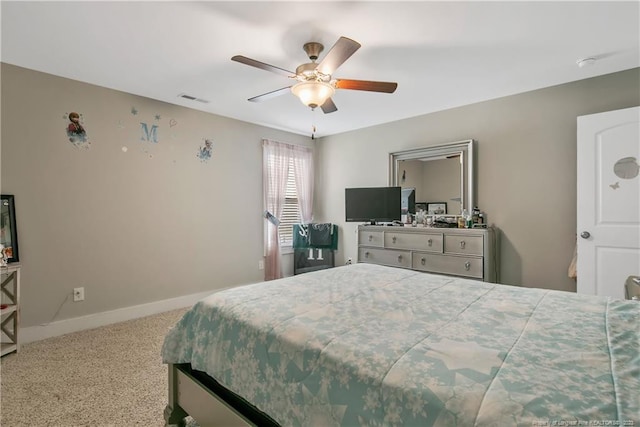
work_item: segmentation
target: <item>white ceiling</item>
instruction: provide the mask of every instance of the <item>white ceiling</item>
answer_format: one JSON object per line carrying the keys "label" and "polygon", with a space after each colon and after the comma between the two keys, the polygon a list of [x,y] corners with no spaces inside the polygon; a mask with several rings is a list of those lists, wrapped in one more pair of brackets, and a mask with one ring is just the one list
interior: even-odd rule
{"label": "white ceiling", "polygon": [[[307,135],[316,126],[316,136],[324,136],[517,93],[640,66],[640,2],[495,2],[362,2],[178,2],[1,2],[1,58],[4,62],[253,123]],[[242,55],[289,70],[309,61],[301,46],[312,40],[326,45],[320,60],[341,35],[359,41],[363,46],[333,74],[339,78],[398,82],[398,88],[393,95],[339,89],[333,97],[339,111],[325,115],[319,108],[312,112],[290,93],[259,103],[247,102],[248,98],[290,85],[288,78],[229,60],[234,55]],[[596,64],[579,69],[576,59],[596,56]],[[183,93],[211,101],[207,104],[178,98]]]}

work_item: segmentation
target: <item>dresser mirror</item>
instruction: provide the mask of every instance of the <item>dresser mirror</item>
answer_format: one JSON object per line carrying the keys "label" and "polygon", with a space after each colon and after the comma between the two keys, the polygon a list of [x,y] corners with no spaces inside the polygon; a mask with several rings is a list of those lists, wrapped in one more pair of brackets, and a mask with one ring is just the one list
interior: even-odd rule
{"label": "dresser mirror", "polygon": [[404,189],[415,188],[415,204],[420,208],[435,206],[441,215],[444,207],[446,215],[460,215],[463,209],[470,210],[475,206],[475,187],[474,176],[475,154],[473,139],[395,152],[389,154],[389,186],[401,186]]}

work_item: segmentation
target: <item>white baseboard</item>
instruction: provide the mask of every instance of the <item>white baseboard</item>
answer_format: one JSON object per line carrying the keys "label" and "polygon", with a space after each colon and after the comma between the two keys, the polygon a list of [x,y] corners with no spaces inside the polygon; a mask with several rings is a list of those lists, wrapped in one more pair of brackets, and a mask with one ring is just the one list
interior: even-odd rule
{"label": "white baseboard", "polygon": [[188,295],[114,310],[68,319],[58,321],[42,325],[20,328],[19,333],[20,344],[32,342],[80,331],[143,317],[169,311],[176,309],[190,307],[201,299],[215,292],[214,290],[201,293]]}

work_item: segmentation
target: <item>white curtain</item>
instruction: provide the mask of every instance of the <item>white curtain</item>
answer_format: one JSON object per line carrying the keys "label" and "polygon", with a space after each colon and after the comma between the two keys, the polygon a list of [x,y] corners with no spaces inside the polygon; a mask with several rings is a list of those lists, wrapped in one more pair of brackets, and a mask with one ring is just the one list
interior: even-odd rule
{"label": "white curtain", "polygon": [[294,157],[293,161],[296,186],[298,193],[298,203],[302,219],[302,223],[311,223],[313,219],[314,176],[314,167],[312,150],[308,148],[296,146],[294,149]]}
{"label": "white curtain", "polygon": [[[263,201],[265,210],[276,218],[280,218],[283,212],[290,162],[293,161],[299,204],[303,222],[310,222],[312,217],[313,193],[313,177],[314,172],[312,150],[305,147],[297,146],[264,139],[262,143],[263,149]],[[265,280],[272,280],[282,277],[280,244],[277,226],[270,221],[266,220],[265,263]]]}

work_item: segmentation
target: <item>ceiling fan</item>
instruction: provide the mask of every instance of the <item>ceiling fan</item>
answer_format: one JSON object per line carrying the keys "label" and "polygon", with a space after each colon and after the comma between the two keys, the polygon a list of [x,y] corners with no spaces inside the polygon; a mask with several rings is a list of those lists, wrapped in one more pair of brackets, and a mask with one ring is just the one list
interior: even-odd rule
{"label": "ceiling fan", "polygon": [[294,72],[239,55],[233,56],[231,60],[272,72],[297,80],[295,84],[247,99],[253,102],[258,102],[282,95],[290,91],[295,95],[306,105],[313,109],[320,106],[324,113],[330,113],[338,110],[331,98],[337,89],[359,90],[376,92],[393,93],[397,87],[397,83],[333,78],[331,74],[362,46],[359,43],[346,37],[340,37],[322,60],[318,63],[315,63],[324,47],[321,43],[311,42],[304,44],[303,48],[311,62],[298,66]]}

